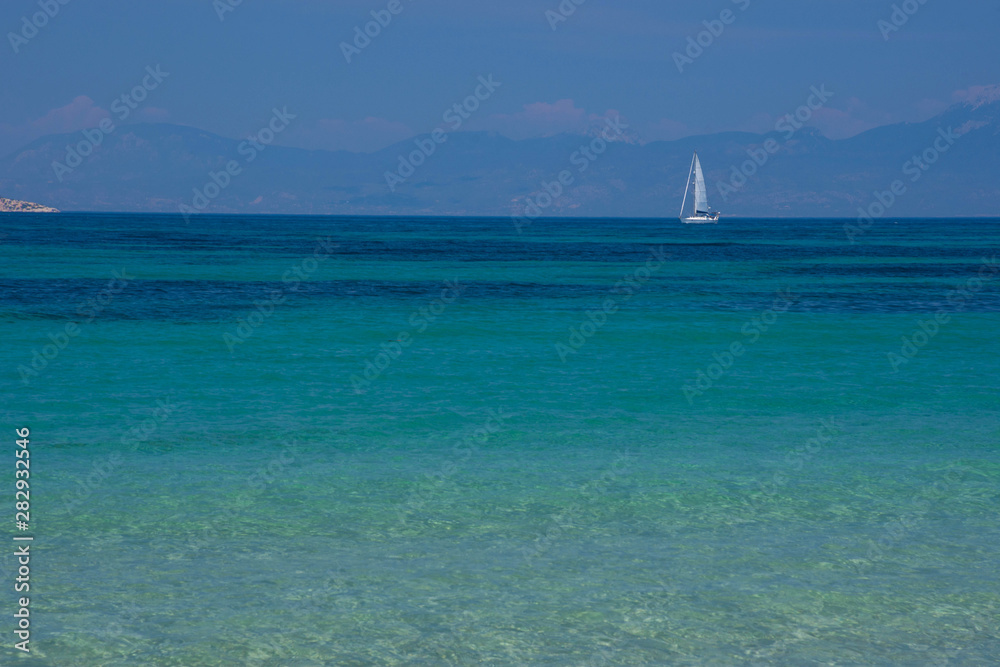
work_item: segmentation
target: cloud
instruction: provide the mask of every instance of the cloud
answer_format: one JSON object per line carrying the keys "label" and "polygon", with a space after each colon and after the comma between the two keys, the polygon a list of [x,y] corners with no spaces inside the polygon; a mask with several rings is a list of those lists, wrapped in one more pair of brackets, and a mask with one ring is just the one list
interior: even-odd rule
{"label": "cloud", "polygon": [[[98,126],[102,119],[111,118],[118,125],[118,120],[107,110],[99,106],[88,96],[81,94],[65,105],[51,110],[40,117],[19,125],[7,124],[0,124],[0,155],[13,151],[43,136],[54,134],[67,134]],[[148,106],[139,109],[133,116],[135,121],[159,123],[169,121],[170,112],[162,108]]]}
{"label": "cloud", "polygon": [[824,107],[815,111],[812,118],[808,125],[816,128],[827,138],[835,140],[849,138],[878,126],[878,124],[854,117],[847,111]]}
{"label": "cloud", "polygon": [[903,120],[918,122],[924,122],[942,113],[955,104],[966,104],[975,108],[1000,101],[1000,85],[975,85],[967,88],[953,91],[948,99],[926,98],[922,99],[913,106],[913,113]]}
{"label": "cloud", "polygon": [[97,126],[102,119],[110,116],[109,112],[95,104],[88,96],[82,95],[77,97],[64,106],[50,110],[40,117],[21,124],[0,123],[0,155],[4,155],[48,134],[59,134],[70,133]]}
{"label": "cloud", "polygon": [[814,111],[812,118],[807,124],[816,128],[825,136],[835,140],[849,138],[871,129],[898,121],[891,114],[873,109],[857,97],[852,97],[847,100],[845,109],[838,109],[827,105]]}
{"label": "cloud", "polygon": [[840,109],[825,107],[816,111],[809,125],[815,126],[829,138],[836,139],[851,137],[873,128],[904,121],[915,122],[924,122],[942,113],[955,103],[965,103],[975,108],[1000,101],[1000,85],[978,85],[952,92],[951,100],[941,100],[933,98],[923,98],[913,105],[912,110],[900,116],[873,109],[856,97],[848,99],[846,109]]}
{"label": "cloud", "polygon": [[1000,101],[1000,85],[976,85],[953,93],[953,101],[970,104],[977,108],[980,106]]}
{"label": "cloud", "polygon": [[31,129],[39,136],[50,134],[68,133],[89,128],[96,127],[103,118],[110,117],[110,113],[97,105],[92,99],[84,95],[77,97],[67,105],[52,110],[29,124]]}

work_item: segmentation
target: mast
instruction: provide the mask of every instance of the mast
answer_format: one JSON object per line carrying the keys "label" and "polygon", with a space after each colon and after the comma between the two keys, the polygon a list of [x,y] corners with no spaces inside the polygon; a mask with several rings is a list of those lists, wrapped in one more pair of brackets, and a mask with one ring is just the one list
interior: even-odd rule
{"label": "mast", "polygon": [[679,218],[683,221],[684,212],[684,208],[686,204],[686,198],[690,189],[691,181],[691,177],[697,157],[697,153],[696,150],[692,159],[691,166],[689,170],[689,177],[688,177],[684,193],[684,197],[682,201],[682,206]]}

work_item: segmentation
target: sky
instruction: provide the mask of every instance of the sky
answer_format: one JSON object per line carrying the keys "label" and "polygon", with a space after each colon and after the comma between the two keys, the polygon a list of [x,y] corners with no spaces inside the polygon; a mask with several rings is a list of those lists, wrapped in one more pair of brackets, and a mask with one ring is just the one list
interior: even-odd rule
{"label": "sky", "polygon": [[[1000,83],[1000,4],[994,0],[896,0],[712,0],[708,1],[518,0],[102,0],[4,0],[0,5],[0,155],[5,155],[42,135],[93,128],[107,116],[118,122],[169,122],[239,139],[264,128],[276,108],[295,116],[274,143],[302,148],[370,152],[440,127],[453,131],[495,131],[516,140],[586,130],[609,116],[621,116],[634,139],[645,142],[725,131],[767,132],[780,118],[808,101],[813,85],[833,93],[808,123],[832,139],[846,138],[880,125],[929,119],[980,86]],[[448,109],[474,95],[467,112],[444,119]],[[373,37],[355,42],[356,33],[379,17],[387,25],[367,26]],[[141,102],[126,97],[146,80]],[[700,36],[703,46],[684,52]],[[163,74],[151,79],[148,67]],[[129,101],[128,118],[119,117]]]}

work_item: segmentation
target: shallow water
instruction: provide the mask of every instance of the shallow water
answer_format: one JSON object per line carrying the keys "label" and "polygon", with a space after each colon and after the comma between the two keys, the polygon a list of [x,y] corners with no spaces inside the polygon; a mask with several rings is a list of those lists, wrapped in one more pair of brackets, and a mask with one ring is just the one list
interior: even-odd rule
{"label": "shallow water", "polygon": [[[647,220],[540,220],[518,234],[509,220],[202,217],[0,215],[0,315],[4,424],[32,429],[33,654],[39,665],[640,665],[987,664],[999,661],[1000,357],[995,351],[1000,313],[1000,276],[989,261],[1000,248],[999,221],[884,221],[850,244],[839,221],[726,221],[714,227]],[[56,347],[71,320],[80,328],[60,350]],[[8,556],[0,561],[4,582],[14,579]]]}

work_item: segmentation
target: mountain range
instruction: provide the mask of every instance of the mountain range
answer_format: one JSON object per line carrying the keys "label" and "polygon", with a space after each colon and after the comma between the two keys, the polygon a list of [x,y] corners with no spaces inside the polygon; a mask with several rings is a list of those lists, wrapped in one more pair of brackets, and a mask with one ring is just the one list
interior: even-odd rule
{"label": "mountain range", "polygon": [[787,123],[768,134],[729,132],[641,144],[628,136],[595,129],[590,135],[563,135],[515,141],[494,133],[464,132],[420,136],[372,153],[308,150],[229,139],[196,128],[166,124],[126,124],[106,134],[101,130],[45,136],[0,159],[0,196],[39,202],[67,211],[103,211],[374,215],[414,215],[543,216],[674,217],[678,214],[693,151],[697,150],[706,173],[710,204],[725,215],[745,217],[856,217],[900,181],[889,209],[894,217],[1000,216],[1000,87],[987,87],[978,97],[960,102],[926,122],[885,125],[844,140],[830,140],[807,126],[794,132]]}

